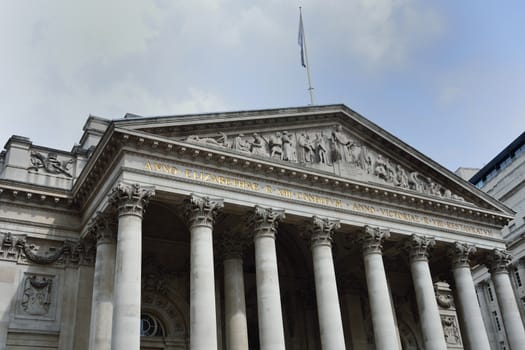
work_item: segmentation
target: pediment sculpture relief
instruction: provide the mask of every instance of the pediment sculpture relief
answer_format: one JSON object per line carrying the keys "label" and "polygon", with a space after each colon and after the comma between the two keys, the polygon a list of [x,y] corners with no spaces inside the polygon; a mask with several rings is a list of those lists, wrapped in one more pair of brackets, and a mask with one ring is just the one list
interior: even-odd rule
{"label": "pediment sculpture relief", "polygon": [[344,130],[340,124],[328,128],[297,130],[292,132],[285,130],[273,132],[255,132],[250,135],[246,135],[242,133],[229,135],[221,132],[216,136],[201,137],[194,135],[186,137],[183,141],[226,149],[259,157],[275,159],[330,172],[342,177],[385,184],[435,196],[463,201],[464,199],[421,173],[407,169],[402,165],[370,148],[349,135]]}

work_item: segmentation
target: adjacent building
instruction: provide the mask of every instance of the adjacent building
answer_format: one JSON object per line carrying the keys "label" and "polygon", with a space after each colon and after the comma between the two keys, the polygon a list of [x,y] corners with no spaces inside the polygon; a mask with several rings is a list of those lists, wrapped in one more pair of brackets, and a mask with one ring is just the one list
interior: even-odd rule
{"label": "adjacent building", "polygon": [[[505,241],[512,258],[510,268],[511,281],[518,307],[516,311],[520,313],[522,322],[525,323],[525,196],[525,131],[473,176],[469,181],[477,187],[516,211],[515,219],[502,229],[502,237]],[[474,274],[479,301],[482,306],[484,319],[492,348],[504,350],[513,349],[509,345],[508,327],[502,321],[502,310],[495,295],[495,285],[486,268],[476,267]]]}
{"label": "adjacent building", "polygon": [[47,148],[18,135],[8,139],[0,158],[0,349],[90,349],[295,350],[494,349],[494,332],[486,330],[470,267],[488,266],[493,284],[492,298],[498,302],[499,323],[506,331],[505,343],[513,350],[525,349],[525,334],[513,288],[516,276],[502,231],[514,218],[514,211],[342,104],[294,108],[156,117],[129,115],[115,121],[89,116],[78,144],[69,151]]}

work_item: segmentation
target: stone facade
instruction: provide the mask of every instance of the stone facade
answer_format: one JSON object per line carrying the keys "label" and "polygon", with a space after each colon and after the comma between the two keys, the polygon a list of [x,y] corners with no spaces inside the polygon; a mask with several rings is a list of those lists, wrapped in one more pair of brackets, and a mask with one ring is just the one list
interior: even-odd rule
{"label": "stone facade", "polygon": [[509,273],[510,280],[514,294],[510,296],[514,298],[517,304],[515,319],[525,325],[525,133],[523,133],[517,138],[482,169],[475,173],[471,180],[476,186],[516,211],[515,219],[502,229],[502,236],[507,245],[510,255],[502,255],[498,254],[494,260],[495,264],[492,269],[481,266],[475,268],[474,273],[478,298],[482,307],[483,315],[491,344],[494,349],[513,349],[512,340],[509,330],[514,325],[508,325],[503,316],[503,309],[504,305],[497,297],[497,283],[495,274],[499,271],[498,264],[502,264]]}
{"label": "stone facade", "polygon": [[[508,295],[512,292],[506,262],[506,243],[499,231],[513,219],[512,211],[345,106],[325,106],[211,114],[143,118],[131,116],[111,121],[96,117],[88,117],[80,143],[69,152],[34,145],[25,137],[11,136],[0,156],[0,349],[193,349],[385,350],[400,349],[490,349],[477,299],[470,267],[488,264],[498,275],[494,297],[507,303],[501,310],[505,325],[515,317]],[[515,322],[506,330],[516,344],[522,341],[523,325]]]}

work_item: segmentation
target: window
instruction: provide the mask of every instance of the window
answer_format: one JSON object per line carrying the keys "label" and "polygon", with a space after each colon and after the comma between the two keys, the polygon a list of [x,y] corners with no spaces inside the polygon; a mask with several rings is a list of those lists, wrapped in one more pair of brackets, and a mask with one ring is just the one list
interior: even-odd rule
{"label": "window", "polygon": [[164,327],[158,318],[150,314],[144,313],[141,316],[141,336],[150,337],[162,337],[166,335]]}
{"label": "window", "polygon": [[517,267],[515,267],[514,270],[514,274],[516,282],[518,287],[522,287],[522,282],[519,271]]}
{"label": "window", "polygon": [[509,156],[509,157],[505,159],[505,160],[500,163],[499,168],[501,170],[505,168],[510,164],[511,164],[513,160],[512,156]]}
{"label": "window", "polygon": [[515,157],[517,157],[523,153],[525,153],[525,144],[523,145],[515,151]]}
{"label": "window", "polygon": [[495,177],[498,173],[498,169],[496,168],[494,169],[490,172],[490,173],[486,175],[485,181],[488,181]]}
{"label": "window", "polygon": [[492,312],[494,319],[498,332],[499,331],[503,330],[501,329],[501,325],[499,319],[499,318],[496,311],[494,311]]}
{"label": "window", "polygon": [[489,297],[490,302],[494,302],[494,298],[491,286],[489,284],[487,287],[487,293]]}

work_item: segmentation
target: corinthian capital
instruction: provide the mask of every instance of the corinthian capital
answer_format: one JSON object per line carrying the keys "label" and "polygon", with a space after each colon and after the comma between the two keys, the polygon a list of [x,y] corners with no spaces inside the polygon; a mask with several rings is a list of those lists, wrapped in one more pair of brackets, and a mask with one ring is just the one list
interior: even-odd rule
{"label": "corinthian capital", "polygon": [[192,194],[185,202],[184,216],[189,227],[196,226],[205,226],[212,227],[219,212],[224,206],[222,199],[211,199],[208,197],[202,197]]}
{"label": "corinthian capital", "polygon": [[390,233],[388,229],[378,228],[379,227],[364,226],[364,232],[362,237],[363,249],[363,254],[366,255],[374,253],[382,254],[382,243],[384,239],[388,239],[390,237]]}
{"label": "corinthian capital", "polygon": [[512,255],[508,251],[500,249],[494,249],[489,257],[489,269],[491,273],[507,273],[512,259]]}
{"label": "corinthian capital", "polygon": [[119,216],[128,215],[135,215],[142,218],[145,208],[149,202],[150,198],[155,194],[154,189],[150,187],[143,187],[138,184],[132,184],[120,183],[109,193],[110,202],[118,207]]}
{"label": "corinthian capital", "polygon": [[238,231],[225,231],[221,239],[218,244],[218,250],[222,255],[224,260],[229,259],[242,259],[245,247],[247,246],[246,236]]}
{"label": "corinthian capital", "polygon": [[458,242],[454,242],[454,245],[448,249],[448,254],[451,259],[452,265],[453,268],[462,267],[470,267],[470,256],[475,253],[476,253],[477,249],[474,245]]}
{"label": "corinthian capital", "polygon": [[338,220],[331,220],[327,218],[322,218],[317,216],[313,216],[307,227],[307,233],[310,237],[312,247],[319,245],[327,245],[331,247],[333,239],[333,235],[336,230],[340,228],[340,224]]}
{"label": "corinthian capital", "polygon": [[92,218],[88,224],[88,233],[94,238],[98,245],[99,244],[111,243],[115,242],[117,229],[117,224],[116,219],[113,215],[103,212],[97,212],[95,216]]}
{"label": "corinthian capital", "polygon": [[264,208],[256,205],[249,218],[249,226],[253,229],[255,238],[265,236],[275,238],[279,221],[285,218],[284,210],[278,210],[270,208]]}
{"label": "corinthian capital", "polygon": [[405,244],[405,248],[409,253],[410,261],[427,261],[429,256],[430,252],[435,245],[435,239],[432,237],[427,237],[414,234],[407,240]]}

